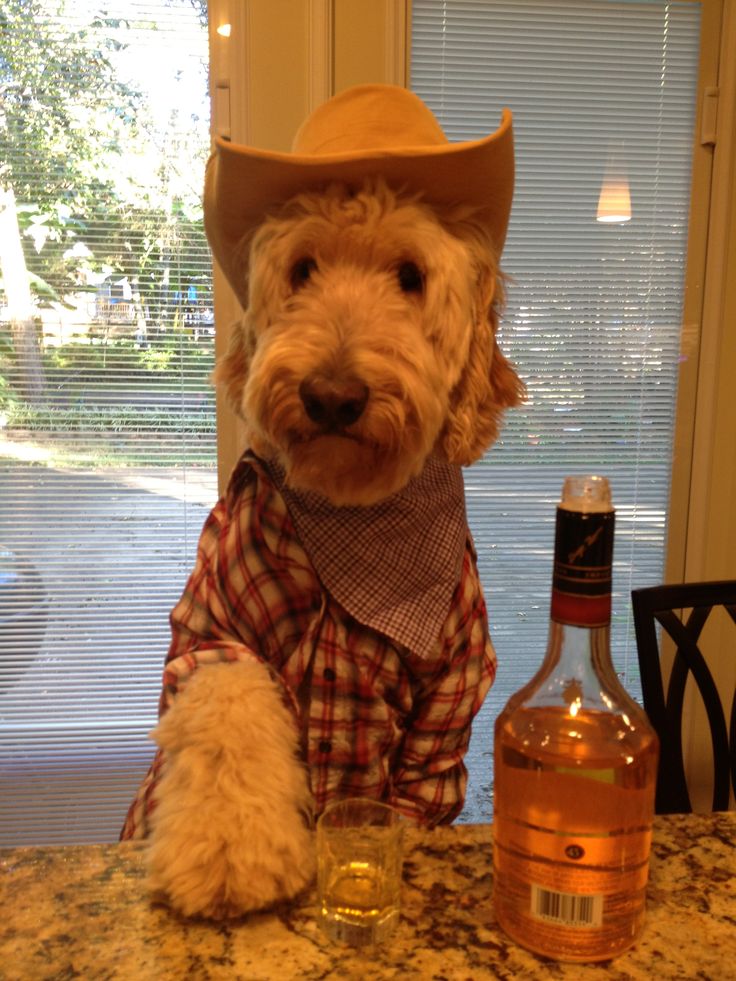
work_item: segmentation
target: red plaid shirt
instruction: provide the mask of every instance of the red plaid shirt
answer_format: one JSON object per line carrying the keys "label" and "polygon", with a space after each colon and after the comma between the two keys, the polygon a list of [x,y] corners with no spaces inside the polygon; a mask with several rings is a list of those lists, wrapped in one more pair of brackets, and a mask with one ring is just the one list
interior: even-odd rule
{"label": "red plaid shirt", "polygon": [[[166,660],[160,706],[162,714],[197,667],[215,662],[259,658],[278,672],[298,718],[317,814],[331,798],[357,795],[387,801],[409,816],[430,825],[451,822],[462,810],[467,775],[463,760],[469,741],[471,723],[495,676],[495,655],[488,635],[484,602],[469,534],[459,583],[433,655],[421,658],[355,620],[323,589],[297,537],[283,499],[257,458],[247,453],[234,473],[227,494],[211,512],[202,530],[196,563],[183,594],[171,615],[173,639]],[[127,815],[122,838],[144,837],[162,761],[159,751]]]}

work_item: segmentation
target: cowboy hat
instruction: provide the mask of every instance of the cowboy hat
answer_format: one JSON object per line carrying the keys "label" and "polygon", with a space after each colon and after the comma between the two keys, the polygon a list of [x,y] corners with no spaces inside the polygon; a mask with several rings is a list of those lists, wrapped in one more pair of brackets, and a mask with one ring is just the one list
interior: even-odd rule
{"label": "cowboy hat", "polygon": [[367,177],[380,175],[394,186],[421,193],[428,202],[439,204],[465,203],[478,207],[478,217],[488,228],[499,254],[504,244],[513,193],[514,170],[512,119],[510,111],[504,109],[499,129],[483,139],[450,143],[429,108],[413,93],[399,86],[370,84],[348,88],[322,104],[305,120],[294,138],[291,153],[258,149],[218,139],[206,171],[204,202],[205,227],[213,253],[244,308],[247,304],[247,284],[242,273],[238,244],[274,208],[299,192],[318,189],[336,181],[357,184]]}

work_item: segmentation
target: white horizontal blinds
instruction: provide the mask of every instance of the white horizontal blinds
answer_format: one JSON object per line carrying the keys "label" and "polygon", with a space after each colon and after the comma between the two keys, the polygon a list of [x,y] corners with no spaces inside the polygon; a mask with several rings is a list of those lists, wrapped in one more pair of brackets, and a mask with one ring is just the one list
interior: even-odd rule
{"label": "white horizontal blinds", "polygon": [[115,841],[130,801],[154,751],[150,740],[168,637],[168,617],[191,568],[202,521],[216,497],[214,399],[207,379],[213,363],[213,326],[209,254],[203,232],[200,197],[209,142],[206,9],[190,0],[112,0],[102,8],[91,0],[3,0],[0,48],[0,180],[3,283],[0,289],[0,844]]}
{"label": "white horizontal blinds", "polygon": [[[502,704],[540,665],[546,641],[555,509],[565,473],[595,471],[610,477],[617,513],[612,641],[615,663],[629,689],[638,694],[639,684],[629,598],[630,588],[662,581],[680,334],[701,6],[693,2],[578,0],[560,3],[535,0],[413,0],[411,86],[434,109],[450,140],[471,139],[495,130],[504,105],[514,112],[517,171],[515,199],[503,266],[511,278],[501,343],[528,384],[528,405],[509,414],[501,444],[466,474],[470,515],[487,593],[492,634],[499,656],[499,675],[475,730],[470,805],[473,817],[488,816],[492,723]],[[631,220],[607,225],[595,220],[605,177],[629,181]]]}

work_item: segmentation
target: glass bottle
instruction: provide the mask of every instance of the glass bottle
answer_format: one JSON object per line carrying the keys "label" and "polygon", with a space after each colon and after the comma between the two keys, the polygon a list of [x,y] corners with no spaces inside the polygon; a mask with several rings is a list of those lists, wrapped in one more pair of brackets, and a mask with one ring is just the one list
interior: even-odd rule
{"label": "glass bottle", "polygon": [[513,940],[535,952],[558,960],[579,961],[609,959],[631,946],[643,926],[658,754],[658,739],[645,714],[621,686],[611,663],[609,643],[614,516],[608,481],[600,476],[567,477],[557,514],[549,638],[545,659],[534,678],[508,700],[495,725],[494,760],[494,902],[498,923]]}

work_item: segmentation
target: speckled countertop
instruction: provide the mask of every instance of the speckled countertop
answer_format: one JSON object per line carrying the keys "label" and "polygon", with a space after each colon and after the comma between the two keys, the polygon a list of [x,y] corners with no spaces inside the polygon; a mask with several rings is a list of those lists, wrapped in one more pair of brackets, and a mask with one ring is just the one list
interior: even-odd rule
{"label": "speckled countertop", "polygon": [[430,832],[407,832],[402,921],[389,944],[364,954],[326,941],[318,927],[313,893],[274,913],[253,916],[225,927],[180,920],[163,907],[151,905],[146,888],[141,844],[0,849],[0,978],[4,981],[120,979],[126,981],[292,981],[371,981],[385,979],[428,981],[473,981],[486,978],[543,979],[698,979],[720,981],[736,977],[736,812],[704,816],[674,816],[656,818],[646,929],[633,950],[604,965],[564,965],[538,958],[513,945],[496,927],[492,906],[491,826],[459,825]]}

